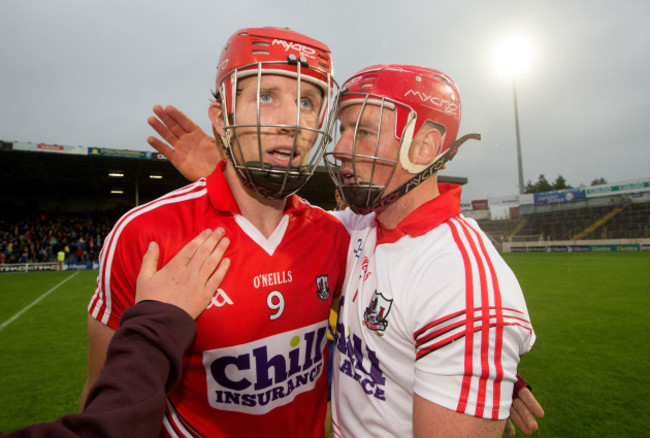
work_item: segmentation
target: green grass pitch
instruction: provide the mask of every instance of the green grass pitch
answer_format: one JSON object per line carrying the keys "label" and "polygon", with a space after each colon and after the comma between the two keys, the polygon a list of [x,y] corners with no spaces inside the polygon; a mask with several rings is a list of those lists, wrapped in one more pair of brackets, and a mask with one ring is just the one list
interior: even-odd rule
{"label": "green grass pitch", "polygon": [[[632,437],[644,435],[650,421],[650,384],[647,379],[650,361],[648,338],[650,330],[650,253],[582,253],[556,254],[537,253],[533,254],[504,254],[505,258],[521,282],[537,337],[534,349],[521,360],[520,371],[533,386],[535,395],[545,408],[546,418],[542,419],[536,437]],[[31,423],[53,420],[64,413],[76,411],[86,372],[86,308],[94,288],[96,271],[0,275],[0,325],[61,282],[68,280],[0,331],[0,431],[7,432]]]}
{"label": "green grass pitch", "polygon": [[64,413],[78,412],[81,389],[85,381],[87,356],[86,311],[96,281],[97,271],[66,271],[62,272],[14,273],[0,275],[0,325],[66,279],[64,283],[0,331],[0,431],[5,432],[36,422],[52,421]]}

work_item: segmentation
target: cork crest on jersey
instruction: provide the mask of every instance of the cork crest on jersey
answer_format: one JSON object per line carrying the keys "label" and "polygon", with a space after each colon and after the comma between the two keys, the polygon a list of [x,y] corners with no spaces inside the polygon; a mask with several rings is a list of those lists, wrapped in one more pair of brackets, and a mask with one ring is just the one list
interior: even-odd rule
{"label": "cork crest on jersey", "polygon": [[388,325],[387,318],[392,305],[392,299],[388,299],[381,293],[375,290],[371,298],[369,303],[364,312],[364,322],[365,326],[382,337]]}
{"label": "cork crest on jersey", "polygon": [[316,277],[317,290],[317,294],[318,298],[322,301],[326,301],[330,298],[331,294],[329,287],[328,274],[324,275],[320,275]]}

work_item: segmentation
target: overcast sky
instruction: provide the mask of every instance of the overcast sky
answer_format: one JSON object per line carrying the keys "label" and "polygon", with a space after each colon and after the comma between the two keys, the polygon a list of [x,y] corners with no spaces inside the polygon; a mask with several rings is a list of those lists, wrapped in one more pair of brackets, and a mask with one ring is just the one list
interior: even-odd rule
{"label": "overcast sky", "polygon": [[154,104],[175,104],[208,130],[207,109],[218,57],[227,38],[238,28],[260,26],[286,26],[325,42],[333,51],[336,78],[340,83],[362,67],[378,63],[412,63],[436,68],[450,75],[459,85],[463,114],[460,134],[479,132],[483,141],[466,143],[445,174],[469,177],[462,199],[466,200],[517,194],[518,186],[512,78],[498,76],[493,65],[493,51],[500,41],[513,34],[525,35],[532,43],[532,69],[516,78],[525,183],[544,173],[550,182],[561,175],[574,187],[602,176],[610,183],[650,178],[650,147],[646,128],[650,123],[650,25],[650,0],[457,1],[333,0],[321,1],[239,0],[235,1],[121,0],[4,0],[0,1],[0,140],[147,150],[146,136],[153,134],[146,121]]}

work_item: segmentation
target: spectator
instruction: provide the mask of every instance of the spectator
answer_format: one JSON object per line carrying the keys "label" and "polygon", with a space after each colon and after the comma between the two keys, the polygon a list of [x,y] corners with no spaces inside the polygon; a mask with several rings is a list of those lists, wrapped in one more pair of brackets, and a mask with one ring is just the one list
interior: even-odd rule
{"label": "spectator", "polygon": [[60,250],[57,254],[57,260],[58,270],[61,271],[63,270],[65,258],[65,252],[62,250]]}
{"label": "spectator", "polygon": [[57,262],[57,254],[64,250],[67,261],[90,261],[97,260],[103,238],[110,230],[110,225],[119,213],[112,214],[101,213],[101,220],[99,215],[49,216],[42,214],[32,217],[14,217],[7,219],[0,219],[0,250],[3,254],[3,262],[8,264],[22,262],[36,263]]}

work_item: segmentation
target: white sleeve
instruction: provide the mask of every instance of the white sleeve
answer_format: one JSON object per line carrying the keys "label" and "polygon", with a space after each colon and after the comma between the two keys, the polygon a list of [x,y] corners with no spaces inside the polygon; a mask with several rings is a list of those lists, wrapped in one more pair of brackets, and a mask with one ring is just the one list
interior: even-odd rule
{"label": "white sleeve", "polygon": [[508,417],[519,359],[530,347],[534,341],[534,335],[521,289],[514,275],[499,256],[480,249],[480,245],[458,248],[443,239],[437,242],[428,242],[433,246],[444,245],[433,251],[440,256],[429,260],[429,266],[419,266],[412,272],[422,272],[411,284],[413,300],[409,307],[411,325],[416,351],[414,391],[423,398],[455,411],[489,419],[503,419]]}

